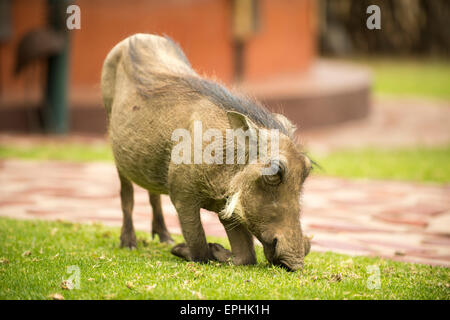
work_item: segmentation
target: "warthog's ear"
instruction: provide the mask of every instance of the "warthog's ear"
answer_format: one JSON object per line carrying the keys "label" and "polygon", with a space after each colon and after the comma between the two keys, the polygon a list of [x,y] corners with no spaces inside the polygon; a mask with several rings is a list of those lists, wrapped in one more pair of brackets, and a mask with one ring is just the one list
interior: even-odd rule
{"label": "warthog's ear", "polygon": [[250,119],[246,116],[238,112],[232,111],[228,111],[227,114],[228,119],[232,129],[242,129],[245,131],[251,129],[256,130],[256,127]]}
{"label": "warthog's ear", "polygon": [[[237,152],[237,163],[254,163],[255,160],[257,160],[258,153],[258,133],[257,128],[253,122],[246,116],[238,112],[232,111],[228,111],[227,115],[230,126],[233,132],[233,137],[231,141],[227,144],[227,148],[233,146],[234,149],[234,137],[238,138],[237,139],[237,146],[236,144]],[[247,145],[247,143],[247,136],[249,140]],[[246,156],[246,155],[248,155],[248,160]]]}
{"label": "warthog's ear", "polygon": [[274,114],[275,118],[287,129],[290,138],[294,138],[295,130],[296,132],[297,128],[288,118],[281,114],[275,113]]}

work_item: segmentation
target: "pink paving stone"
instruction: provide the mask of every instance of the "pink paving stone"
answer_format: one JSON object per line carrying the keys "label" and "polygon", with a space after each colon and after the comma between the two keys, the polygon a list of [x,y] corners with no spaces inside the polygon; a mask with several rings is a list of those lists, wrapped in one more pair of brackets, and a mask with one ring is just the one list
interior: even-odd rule
{"label": "pink paving stone", "polygon": [[70,196],[72,198],[83,200],[84,199],[94,199],[99,200],[104,199],[108,199],[110,200],[115,198],[116,196],[116,194],[112,194],[114,193],[100,195],[98,194],[94,195],[84,194],[71,193]]}
{"label": "pink paving stone", "polygon": [[372,192],[371,190],[370,196],[375,199],[385,199],[387,196],[388,198],[395,197],[400,197],[405,196],[405,192],[398,191],[392,190],[388,191],[380,190],[373,190]]}
{"label": "pink paving stone", "polygon": [[422,248],[415,246],[399,242],[391,242],[383,240],[378,240],[372,239],[368,240],[364,239],[359,239],[360,244],[361,243],[365,243],[369,245],[373,244],[379,246],[395,249],[407,252],[409,254],[415,253],[419,254],[421,253],[426,255],[427,254],[433,254],[434,252],[433,250]]}
{"label": "pink paving stone", "polygon": [[337,249],[342,250],[353,252],[364,253],[364,252],[368,253],[372,251],[368,248],[364,246],[353,243],[342,242],[340,241],[318,240],[312,240],[312,247],[313,249],[315,245],[325,248],[330,249],[328,250],[333,251]]}
{"label": "pink paving stone", "polygon": [[428,225],[425,231],[428,234],[432,234],[450,237],[450,211],[446,211],[446,212],[434,217],[430,220]]}
{"label": "pink paving stone", "polygon": [[38,216],[42,216],[58,215],[62,215],[60,210],[39,209],[38,209],[28,209],[25,211],[29,214]]}
{"label": "pink paving stone", "polygon": [[396,211],[391,211],[389,212],[383,212],[374,216],[374,218],[387,222],[391,223],[400,224],[405,224],[425,228],[428,224],[428,220],[422,216],[412,213],[406,213],[402,212],[400,213]]}
{"label": "pink paving stone", "polygon": [[99,220],[105,222],[114,221],[118,222],[122,221],[122,218],[120,217],[102,217],[101,220],[100,220],[98,216],[91,216],[93,215],[89,216],[83,217],[89,221],[99,221]]}
{"label": "pink paving stone", "polygon": [[321,224],[311,223],[313,224],[309,224],[309,228],[313,230],[315,229],[320,230],[324,230],[326,231],[339,233],[340,232],[353,232],[357,233],[374,232],[385,232],[384,230],[375,228],[369,228],[362,226],[358,225],[342,224],[332,224],[334,225],[326,224]]}
{"label": "pink paving stone", "polygon": [[439,246],[450,247],[450,237],[435,237],[433,238],[426,238],[422,240],[422,243],[426,244],[430,244]]}
{"label": "pink paving stone", "polygon": [[6,200],[0,199],[0,207],[19,206],[27,205],[31,205],[35,204],[35,201],[31,200]]}
{"label": "pink paving stone", "polygon": [[430,204],[421,203],[419,202],[413,206],[409,206],[406,208],[400,208],[391,210],[383,211],[383,214],[390,214],[394,215],[399,213],[401,214],[405,212],[408,212],[408,214],[412,213],[413,214],[427,216],[434,216],[446,211],[448,209],[443,205],[438,206],[430,203]]}
{"label": "pink paving stone", "polygon": [[440,260],[433,258],[435,259],[429,258],[430,259],[411,256],[399,256],[383,255],[375,254],[371,256],[387,259],[393,260],[401,262],[414,263],[427,264],[433,266],[440,266],[445,265],[443,266],[448,266],[448,262]]}
{"label": "pink paving stone", "polygon": [[450,255],[442,255],[425,252],[409,251],[405,251],[405,256],[418,257],[429,259],[432,259],[444,261],[450,261]]}
{"label": "pink paving stone", "polygon": [[354,206],[359,206],[364,205],[362,206],[373,205],[377,205],[379,204],[381,199],[377,199],[373,197],[367,197],[365,198],[350,200],[333,199],[331,200],[335,205]]}
{"label": "pink paving stone", "polygon": [[33,194],[37,194],[55,196],[71,196],[74,194],[74,190],[67,188],[57,188],[59,187],[51,188],[47,188],[43,187],[41,188],[31,188],[23,190],[24,193]]}

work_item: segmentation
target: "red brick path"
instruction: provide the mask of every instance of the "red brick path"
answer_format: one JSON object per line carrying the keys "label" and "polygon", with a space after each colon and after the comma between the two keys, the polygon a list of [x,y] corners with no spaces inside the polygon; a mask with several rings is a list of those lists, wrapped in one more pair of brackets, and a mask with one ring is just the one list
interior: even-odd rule
{"label": "red brick path", "polygon": [[[314,235],[312,250],[320,251],[332,251],[350,254],[380,256],[405,261],[450,266],[450,185],[441,186],[399,182],[351,180],[311,177],[305,186],[302,219],[304,232]],[[18,218],[60,219],[78,222],[100,221],[106,225],[121,226],[121,217],[118,179],[113,165],[102,163],[33,162],[13,160],[0,161],[0,215]],[[150,231],[151,212],[146,192],[136,187],[134,218],[136,229]],[[214,214],[205,211],[202,218],[207,235],[226,236],[223,228]],[[165,195],[163,203],[166,221],[171,232],[181,234],[176,213],[169,199]]]}

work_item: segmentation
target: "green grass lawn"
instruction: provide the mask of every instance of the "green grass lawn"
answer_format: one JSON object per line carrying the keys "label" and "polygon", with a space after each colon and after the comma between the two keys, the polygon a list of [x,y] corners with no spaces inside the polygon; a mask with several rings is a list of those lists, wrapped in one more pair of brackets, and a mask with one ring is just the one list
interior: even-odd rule
{"label": "green grass lawn", "polygon": [[[304,271],[288,272],[278,267],[269,266],[263,257],[262,248],[257,248],[259,264],[255,266],[235,266],[220,263],[198,264],[184,261],[170,254],[170,247],[151,240],[149,233],[138,232],[138,250],[119,249],[119,229],[105,227],[101,225],[83,225],[64,222],[26,221],[0,218],[0,299],[51,299],[56,293],[67,299],[317,299],[450,299],[450,269],[425,265],[401,263],[377,258],[353,257],[332,253],[312,253],[306,257]],[[372,274],[368,272],[369,265],[380,269],[380,288],[368,288]],[[79,269],[79,289],[67,290],[67,279],[76,274]],[[221,243],[229,249],[228,242],[224,239],[213,238],[208,241]]]}
{"label": "green grass lawn", "polygon": [[0,145],[0,158],[14,158],[32,160],[55,160],[80,162],[99,161],[113,161],[113,155],[110,147],[107,143],[94,145],[86,144],[82,144],[68,143],[64,144],[60,143],[44,143],[37,145],[16,146],[12,145]]}
{"label": "green grass lawn", "polygon": [[[442,147],[389,150],[368,149],[349,151],[338,151],[323,157],[311,153],[310,156],[318,162],[322,168],[316,170],[314,174],[335,176],[349,178],[392,179],[411,181],[446,183],[450,182],[450,146]],[[89,145],[65,144],[43,144],[32,146],[22,146],[0,145],[0,158],[13,158],[35,160],[55,160],[84,162],[89,161],[112,161],[113,159],[110,148],[107,144]]]}
{"label": "green grass lawn", "polygon": [[[450,183],[450,146],[445,147],[385,150],[375,149],[350,150],[344,151],[337,151],[325,156],[315,158],[321,167],[315,171],[321,175],[328,175],[349,178],[388,179],[427,182]],[[314,154],[310,155],[314,158]]]}
{"label": "green grass lawn", "polygon": [[349,61],[362,64],[369,67],[373,71],[374,77],[374,85],[373,89],[376,94],[402,95],[408,95],[442,99],[450,99],[450,61],[425,59],[416,59],[360,58],[356,58]]}

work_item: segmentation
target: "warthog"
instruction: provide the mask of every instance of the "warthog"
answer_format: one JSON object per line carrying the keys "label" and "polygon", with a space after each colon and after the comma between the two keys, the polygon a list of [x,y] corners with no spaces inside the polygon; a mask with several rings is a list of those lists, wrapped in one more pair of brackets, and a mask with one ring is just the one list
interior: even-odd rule
{"label": "warthog", "polygon": [[[185,242],[172,247],[173,254],[191,261],[205,262],[210,260],[227,261],[230,257],[235,265],[256,264],[253,235],[262,243],[265,255],[269,262],[293,270],[301,269],[310,247],[309,239],[303,235],[300,223],[300,195],[303,184],[311,168],[311,163],[294,140],[295,127],[284,116],[270,112],[252,99],[232,93],[216,82],[200,77],[192,68],[180,47],[168,38],[144,34],[136,34],[122,41],[114,47],[106,57],[102,71],[101,88],[109,123],[109,134],[115,161],[121,184],[121,198],[123,214],[123,224],[121,234],[121,246],[131,248],[136,247],[136,238],[132,221],[133,199],[133,182],[148,191],[153,212],[152,235],[158,235],[161,242],[173,242],[164,222],[161,206],[160,194],[168,194],[177,211]],[[177,143],[173,138],[173,132],[180,128],[193,132],[193,122],[200,122],[205,130],[212,128],[221,132],[232,129],[248,133],[247,140],[258,141],[254,133],[264,129],[275,129],[279,132],[277,157],[264,161],[249,161],[247,144],[230,144],[233,154],[244,148],[244,163],[189,163],[173,161],[172,151]],[[216,212],[227,233],[231,247],[231,252],[217,244],[207,242],[200,218],[200,208]],[[262,174],[264,168],[269,168],[269,174]],[[229,142],[225,147],[230,150]]]}

